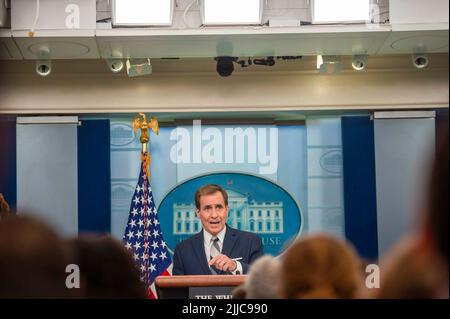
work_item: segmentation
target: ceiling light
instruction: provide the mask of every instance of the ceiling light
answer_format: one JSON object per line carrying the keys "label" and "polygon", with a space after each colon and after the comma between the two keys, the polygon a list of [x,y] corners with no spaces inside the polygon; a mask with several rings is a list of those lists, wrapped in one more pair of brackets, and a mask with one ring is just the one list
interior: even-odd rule
{"label": "ceiling light", "polygon": [[174,0],[113,0],[113,4],[112,8],[113,14],[113,26],[168,26],[172,25],[174,6]]}
{"label": "ceiling light", "polygon": [[205,25],[254,25],[261,24],[263,5],[263,0],[203,0],[201,9],[202,17],[202,23]]}
{"label": "ceiling light", "polygon": [[338,23],[348,23],[353,22],[358,23],[362,23],[370,21],[370,0],[312,0],[312,23],[315,24]]}

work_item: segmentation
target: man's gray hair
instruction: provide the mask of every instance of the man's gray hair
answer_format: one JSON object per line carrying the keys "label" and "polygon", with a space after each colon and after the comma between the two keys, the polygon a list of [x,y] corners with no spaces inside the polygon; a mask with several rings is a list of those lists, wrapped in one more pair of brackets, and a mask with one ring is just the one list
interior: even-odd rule
{"label": "man's gray hair", "polygon": [[250,267],[247,280],[244,285],[246,290],[246,299],[276,299],[280,298],[279,294],[280,292],[279,288],[280,282],[280,261],[276,258],[270,255],[264,255],[256,260]]}

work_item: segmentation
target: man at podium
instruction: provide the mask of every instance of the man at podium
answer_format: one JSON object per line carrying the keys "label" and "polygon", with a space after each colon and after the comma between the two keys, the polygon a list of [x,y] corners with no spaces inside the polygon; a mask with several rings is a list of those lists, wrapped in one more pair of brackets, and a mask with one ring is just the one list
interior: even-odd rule
{"label": "man at podium", "polygon": [[223,274],[246,274],[250,264],[263,254],[262,243],[260,237],[255,234],[231,228],[226,223],[229,209],[228,204],[228,193],[218,185],[210,184],[202,187],[196,191],[195,196],[196,213],[202,224],[203,228],[199,233],[185,240],[177,245],[174,255],[173,270],[173,275],[194,275]]}

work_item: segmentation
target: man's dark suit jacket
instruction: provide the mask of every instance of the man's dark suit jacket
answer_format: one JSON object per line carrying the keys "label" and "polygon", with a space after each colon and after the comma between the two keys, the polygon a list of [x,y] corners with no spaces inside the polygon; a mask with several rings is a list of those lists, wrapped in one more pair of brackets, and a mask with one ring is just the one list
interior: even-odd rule
{"label": "man's dark suit jacket", "polygon": [[[185,240],[177,245],[174,255],[173,271],[173,275],[211,275],[211,270],[208,264],[205,252],[203,230],[197,234]],[[236,258],[243,257],[239,261],[242,265],[243,274],[246,274],[251,263],[263,254],[262,243],[260,237],[253,233],[241,231],[227,226],[227,228],[221,253],[231,258]],[[219,271],[218,274],[226,274]]]}

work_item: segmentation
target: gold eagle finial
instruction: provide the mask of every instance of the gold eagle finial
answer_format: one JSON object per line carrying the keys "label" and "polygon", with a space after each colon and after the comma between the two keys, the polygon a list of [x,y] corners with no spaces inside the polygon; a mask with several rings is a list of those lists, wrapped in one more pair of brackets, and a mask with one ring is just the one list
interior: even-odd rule
{"label": "gold eagle finial", "polygon": [[139,116],[136,116],[133,123],[133,131],[136,135],[137,129],[141,129],[141,134],[140,141],[143,145],[149,142],[148,130],[149,128],[154,131],[157,136],[159,132],[159,124],[155,117],[152,116],[149,123],[147,120],[145,113],[140,113],[138,114],[142,117],[142,121],[141,122]]}
{"label": "gold eagle finial", "polygon": [[135,135],[140,128],[141,132],[140,141],[142,145],[142,151],[141,155],[142,161],[145,161],[145,173],[147,177],[149,177],[149,173],[150,155],[147,150],[147,146],[149,139],[148,128],[154,131],[157,136],[159,132],[159,124],[155,117],[152,116],[150,119],[150,122],[148,122],[145,113],[138,113],[142,117],[142,121],[137,115],[133,122],[133,131]]}

